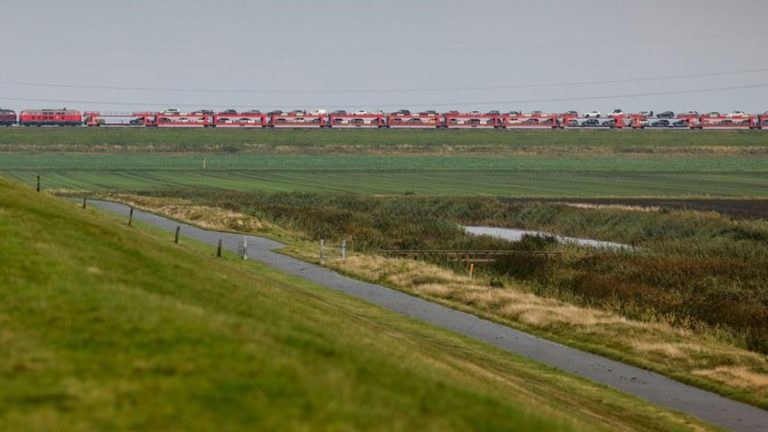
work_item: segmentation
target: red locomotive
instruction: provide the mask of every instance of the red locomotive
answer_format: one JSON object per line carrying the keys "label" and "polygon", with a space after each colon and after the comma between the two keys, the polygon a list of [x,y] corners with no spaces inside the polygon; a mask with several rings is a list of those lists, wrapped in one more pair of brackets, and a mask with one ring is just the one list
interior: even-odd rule
{"label": "red locomotive", "polygon": [[12,110],[4,109],[0,109],[0,126],[11,126],[16,124],[17,120],[16,113]]}
{"label": "red locomotive", "polygon": [[20,126],[68,126],[72,127],[81,126],[83,122],[82,114],[76,110],[69,110],[65,108],[61,109],[24,110],[20,112],[19,119]]}

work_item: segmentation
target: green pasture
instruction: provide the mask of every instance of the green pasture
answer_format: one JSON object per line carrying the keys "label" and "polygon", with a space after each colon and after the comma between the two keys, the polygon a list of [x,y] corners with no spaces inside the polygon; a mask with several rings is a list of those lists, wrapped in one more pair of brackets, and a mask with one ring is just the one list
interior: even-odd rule
{"label": "green pasture", "polygon": [[125,191],[214,188],[245,191],[341,191],[374,194],[406,194],[462,196],[477,195],[520,197],[768,197],[768,156],[675,157],[663,156],[629,157],[559,157],[525,156],[510,157],[448,156],[302,155],[254,154],[232,155],[156,155],[44,153],[40,154],[7,154],[0,156],[0,174],[31,185],[41,176],[44,188],[78,191]]}
{"label": "green pasture", "polygon": [[512,130],[200,130],[52,128],[7,128],[0,131],[0,174],[32,185],[39,174],[46,188],[82,191],[129,191],[187,188],[219,188],[246,191],[343,191],[376,194],[475,195],[528,197],[768,197],[768,131],[708,131]]}
{"label": "green pasture", "polygon": [[426,151],[437,148],[470,147],[492,152],[511,148],[546,147],[580,147],[615,148],[626,151],[640,150],[647,151],[657,148],[688,147],[768,147],[768,131],[612,130],[351,130],[276,130],[266,129],[246,130],[216,129],[44,128],[0,128],[0,152],[34,150],[76,149],[80,151],[150,151],[177,152],[214,150],[227,152],[283,150],[334,149],[338,151],[385,150],[395,147]]}

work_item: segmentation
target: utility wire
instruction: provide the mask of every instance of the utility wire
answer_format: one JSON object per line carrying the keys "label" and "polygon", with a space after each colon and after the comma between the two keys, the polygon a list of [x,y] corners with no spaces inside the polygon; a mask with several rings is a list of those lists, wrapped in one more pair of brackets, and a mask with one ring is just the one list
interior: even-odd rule
{"label": "utility wire", "polygon": [[[461,106],[484,105],[500,105],[531,104],[551,102],[563,102],[622,99],[655,96],[663,96],[687,94],[707,93],[746,89],[767,88],[768,83],[758,83],[732,86],[677,90],[592,96],[566,97],[510,100],[446,102],[422,103],[376,104],[363,104],[370,106],[376,106],[380,108],[388,107],[417,106],[421,107],[432,106]],[[196,106],[235,107],[240,108],[253,106],[251,105],[228,105],[159,103],[155,102],[123,102],[92,100],[58,99],[24,98],[0,96],[0,100],[76,104],[110,105],[121,106],[180,106],[185,107]],[[313,105],[318,108],[321,105]]]}
{"label": "utility wire", "polygon": [[570,87],[574,86],[616,84],[638,82],[687,79],[745,74],[763,72],[768,72],[768,67],[742,70],[679,75],[602,80],[580,81],[534,84],[532,83],[495,86],[452,87],[424,88],[381,89],[341,89],[337,90],[321,89],[221,89],[191,88],[132,87],[124,86],[107,86],[84,84],[40,83],[24,81],[0,81],[0,85],[9,85],[29,87],[90,89],[102,90],[164,92],[216,93],[225,94],[308,94],[312,93],[325,94],[380,93],[448,92],[536,88]]}
{"label": "utility wire", "polygon": [[11,44],[3,49],[82,50],[116,50],[178,52],[246,53],[271,53],[284,55],[295,54],[352,53],[377,53],[452,52],[495,51],[530,49],[546,49],[636,45],[711,40],[757,38],[767,36],[768,32],[758,32],[750,34],[740,34],[657,38],[607,39],[566,43],[522,43],[514,45],[502,45],[480,44],[473,46],[416,46],[412,45],[405,47],[328,48],[324,47],[308,48],[285,46],[278,48],[246,48],[154,45],[149,46],[96,44],[84,45],[54,45],[27,43]]}

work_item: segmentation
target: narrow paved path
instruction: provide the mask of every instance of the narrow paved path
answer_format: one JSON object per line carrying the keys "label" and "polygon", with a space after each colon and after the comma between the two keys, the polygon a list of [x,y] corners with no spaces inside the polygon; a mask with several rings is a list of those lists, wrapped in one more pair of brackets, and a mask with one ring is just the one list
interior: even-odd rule
{"label": "narrow paved path", "polygon": [[[657,405],[692,415],[715,425],[737,431],[753,432],[768,431],[768,411],[726,398],[710,392],[675,381],[662,375],[558,344],[493,322],[385,287],[352,279],[325,268],[273,252],[285,245],[274,241],[254,236],[247,236],[249,258],[258,260],[276,269],[363,300],[376,305],[485,342],[507,351],[524,356],[544,364],[620,390],[647,400]],[[243,235],[205,230],[142,211],[134,210],[134,218],[171,232],[180,224],[182,235],[212,245],[222,239],[225,249],[237,252],[237,242],[243,239]],[[129,207],[121,204],[93,201],[94,206],[128,216]]]}

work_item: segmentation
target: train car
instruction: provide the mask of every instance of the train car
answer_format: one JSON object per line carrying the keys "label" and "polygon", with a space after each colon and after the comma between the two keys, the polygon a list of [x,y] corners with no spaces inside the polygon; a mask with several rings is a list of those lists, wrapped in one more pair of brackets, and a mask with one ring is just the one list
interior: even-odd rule
{"label": "train car", "polygon": [[269,125],[274,128],[323,128],[327,126],[327,116],[323,113],[308,113],[301,111],[294,111],[289,113],[277,112],[269,113]]}
{"label": "train car", "polygon": [[15,111],[7,109],[0,109],[0,126],[6,127],[15,125],[17,122],[17,116]]}
{"label": "train car", "polygon": [[698,115],[685,114],[672,117],[650,117],[645,114],[630,114],[629,117],[630,126],[634,129],[643,129],[648,128],[657,129],[661,128],[668,129],[682,129],[691,128],[697,123]]}
{"label": "train car", "polygon": [[213,115],[213,126],[219,128],[261,128],[269,126],[269,123],[267,114],[256,111],[251,111],[242,113],[230,112],[222,112]]}
{"label": "train car", "polygon": [[500,114],[496,113],[466,113],[450,112],[444,115],[444,124],[446,128],[498,128],[502,127],[501,118]]}
{"label": "train car", "polygon": [[386,128],[441,128],[443,124],[441,115],[433,111],[423,112],[417,114],[413,114],[406,110],[402,110],[397,112],[389,114],[387,117]]}
{"label": "train car", "polygon": [[649,121],[649,116],[646,114],[630,114],[628,116],[629,122],[629,126],[633,129],[644,129],[648,125]]}
{"label": "train car", "polygon": [[328,127],[333,128],[381,128],[386,126],[386,120],[384,114],[373,113],[359,114],[333,113],[329,115]]}
{"label": "train car", "polygon": [[72,127],[81,126],[83,121],[82,115],[80,111],[63,108],[61,109],[55,109],[23,110],[19,115],[19,124],[26,127],[33,126],[67,126]]}
{"label": "train car", "polygon": [[613,116],[611,117],[604,117],[600,118],[592,117],[569,117],[565,119],[561,119],[561,126],[567,128],[590,128],[613,129],[624,129],[630,122],[627,116]]}
{"label": "train car", "polygon": [[765,130],[768,130],[768,112],[758,116],[758,121],[757,128]]}
{"label": "train car", "polygon": [[564,123],[561,117],[553,114],[543,115],[534,115],[518,113],[511,113],[509,114],[505,114],[500,117],[500,126],[505,129],[528,128],[560,128],[566,126],[575,126],[576,118],[574,117],[569,118],[567,122]]}
{"label": "train car", "polygon": [[165,112],[156,114],[156,126],[160,128],[204,128],[212,126],[212,114],[198,112],[192,113],[173,113]]}
{"label": "train car", "polygon": [[697,112],[693,111],[690,111],[686,113],[680,113],[675,116],[676,119],[684,120],[688,120],[697,119],[701,116]]}
{"label": "train car", "polygon": [[84,124],[89,127],[146,127],[155,126],[156,113],[147,112],[120,113],[108,112],[86,112],[84,115]]}
{"label": "train car", "polygon": [[640,128],[644,128],[659,129],[659,128],[666,129],[674,128],[681,129],[691,128],[691,120],[683,118],[682,119],[672,118],[666,118],[652,117],[646,119],[643,123]]}
{"label": "train car", "polygon": [[558,114],[556,116],[559,123],[559,128],[564,128],[568,127],[573,124],[578,123],[579,116],[578,112],[574,111],[567,111],[569,112]]}
{"label": "train car", "polygon": [[689,122],[692,129],[755,129],[758,125],[758,121],[757,116],[751,115],[740,115],[736,116],[716,114],[708,114],[700,116],[697,120]]}

